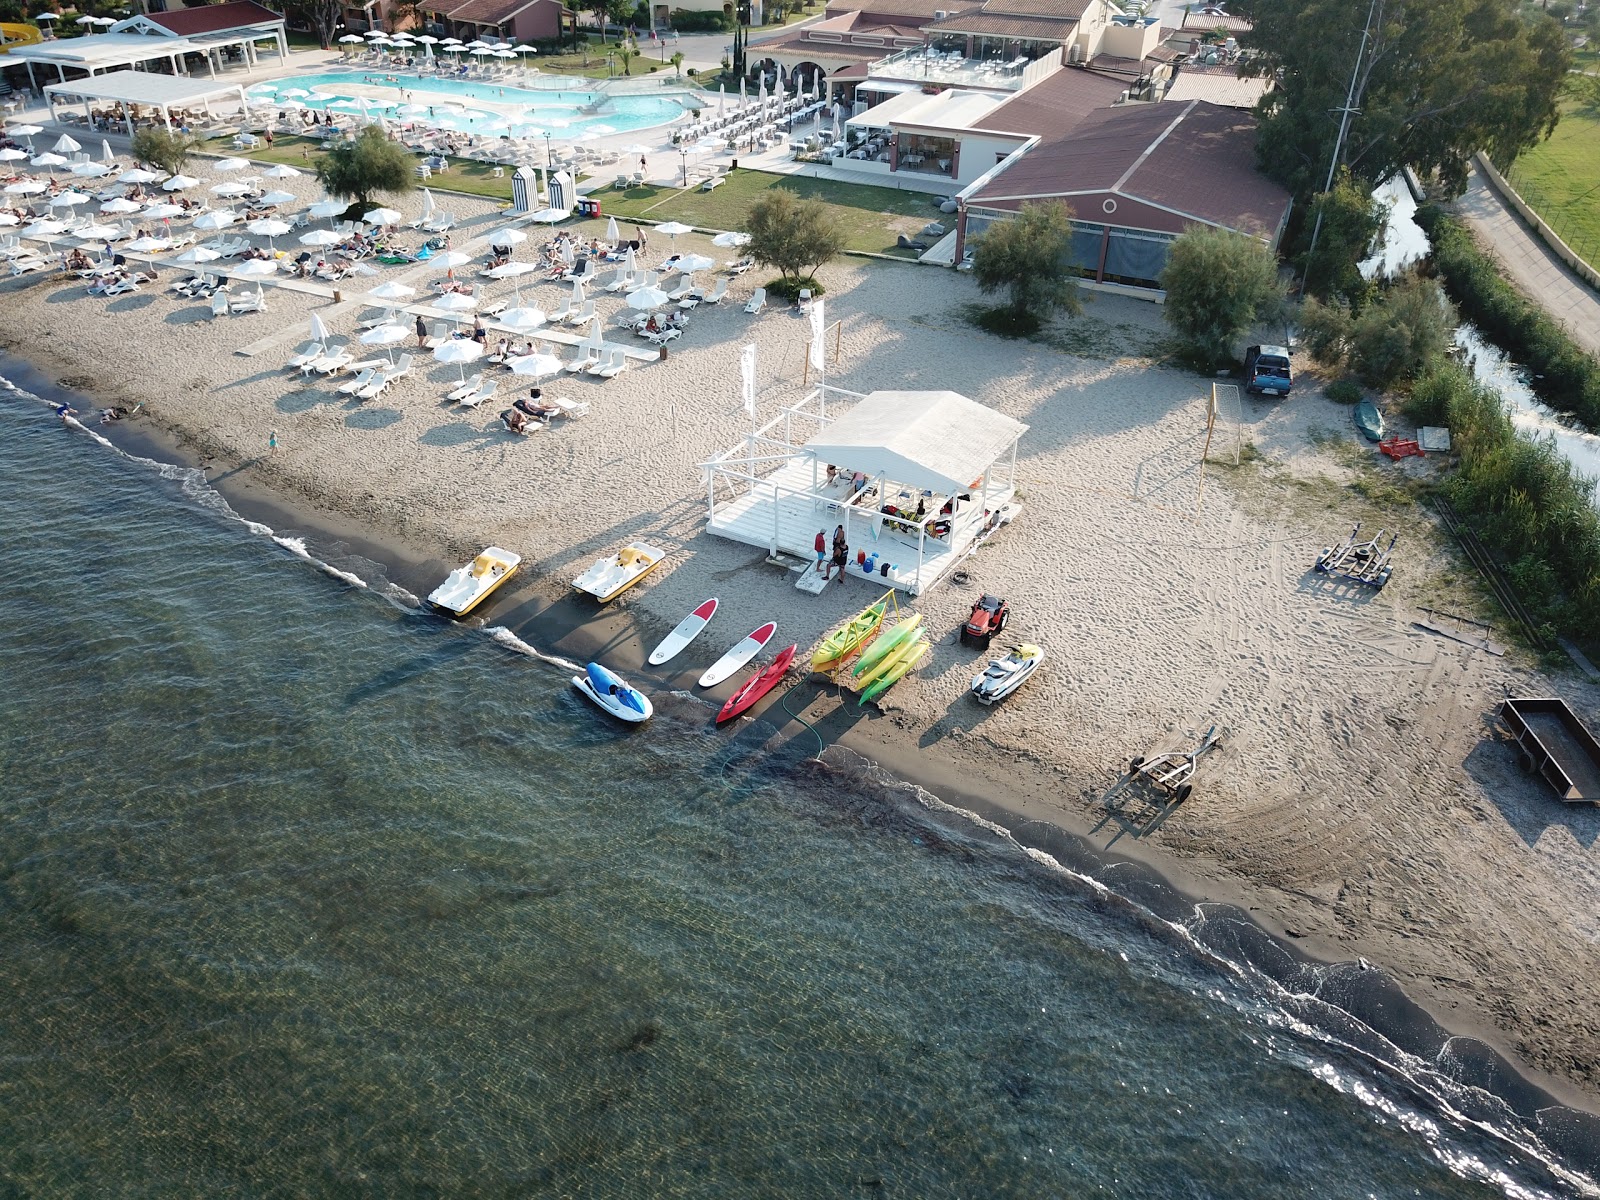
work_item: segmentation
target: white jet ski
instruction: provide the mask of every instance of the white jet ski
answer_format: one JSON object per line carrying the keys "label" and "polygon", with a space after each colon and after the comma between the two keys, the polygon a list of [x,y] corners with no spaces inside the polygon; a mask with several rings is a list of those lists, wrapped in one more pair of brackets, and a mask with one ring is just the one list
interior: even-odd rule
{"label": "white jet ski", "polygon": [[652,717],[653,709],[648,698],[598,663],[590,662],[585,669],[585,674],[572,677],[571,684],[602,708],[619,719],[632,723],[641,723]]}
{"label": "white jet ski", "polygon": [[973,677],[970,690],[981,705],[991,705],[1014,692],[1036,669],[1044,656],[1042,648],[1031,644],[1023,644],[1013,648],[1007,658],[992,660],[983,673]]}

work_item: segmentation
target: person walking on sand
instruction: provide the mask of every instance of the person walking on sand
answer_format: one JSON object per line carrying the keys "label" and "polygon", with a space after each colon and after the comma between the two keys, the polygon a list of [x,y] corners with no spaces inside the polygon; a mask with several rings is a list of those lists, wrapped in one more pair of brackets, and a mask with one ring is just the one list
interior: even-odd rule
{"label": "person walking on sand", "polygon": [[278,444],[275,430],[269,432],[269,440],[268,442],[269,454],[275,455],[278,448]]}

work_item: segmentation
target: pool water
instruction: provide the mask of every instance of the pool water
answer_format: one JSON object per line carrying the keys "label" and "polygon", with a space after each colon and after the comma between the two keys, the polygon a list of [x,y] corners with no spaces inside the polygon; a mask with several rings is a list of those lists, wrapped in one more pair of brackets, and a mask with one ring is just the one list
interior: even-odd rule
{"label": "pool water", "polygon": [[308,109],[378,116],[404,124],[415,122],[470,135],[567,138],[586,133],[600,135],[633,131],[669,123],[684,115],[683,92],[663,95],[610,95],[602,89],[532,90],[452,78],[372,70],[336,72],[285,78],[252,86],[248,91],[252,104],[296,102]]}

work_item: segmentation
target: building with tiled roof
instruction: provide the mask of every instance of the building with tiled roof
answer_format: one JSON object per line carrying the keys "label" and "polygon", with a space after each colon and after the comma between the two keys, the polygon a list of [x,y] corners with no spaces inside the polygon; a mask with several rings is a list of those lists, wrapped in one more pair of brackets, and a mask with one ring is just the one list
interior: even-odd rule
{"label": "building with tiled roof", "polygon": [[523,43],[561,38],[565,30],[576,30],[576,12],[558,0],[467,0],[452,4],[447,0],[428,0],[422,11],[430,27],[449,31],[448,35],[461,37],[465,40],[492,37]]}

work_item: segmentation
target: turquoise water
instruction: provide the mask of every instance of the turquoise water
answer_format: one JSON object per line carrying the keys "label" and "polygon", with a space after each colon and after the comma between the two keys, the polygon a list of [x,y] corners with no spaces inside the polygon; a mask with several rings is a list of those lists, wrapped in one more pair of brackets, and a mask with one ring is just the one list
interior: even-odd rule
{"label": "turquoise water", "polygon": [[[375,68],[369,71],[334,72],[284,78],[252,86],[248,91],[252,103],[269,103],[284,99],[296,100],[310,109],[365,113],[404,123],[415,123],[494,138],[515,130],[518,137],[541,137],[548,131],[556,140],[587,132],[599,135],[639,130],[672,122],[687,111],[673,95],[610,95],[600,90],[536,91],[451,78],[390,72]],[[356,85],[381,87],[395,93],[392,103],[371,102],[364,111],[350,89]],[[401,112],[407,104],[432,108],[432,113]],[[298,90],[308,95],[284,96]]]}
{"label": "turquoise water", "polygon": [[233,517],[195,472],[131,459],[8,388],[0,468],[10,502],[0,507],[4,781],[0,802],[0,1193],[25,1196],[214,1195],[1448,1197],[1563,1195],[1588,1186],[1539,1126],[1490,1093],[1455,1084],[1329,1004],[1361,992],[1340,975],[1288,992],[1222,954],[1251,940],[1231,918],[1186,926],[1124,901],[1003,834],[847,759],[808,762],[814,743],[761,748],[770,727],[717,731],[702,701],[657,690],[657,719],[640,730],[610,724],[567,685],[570,668],[525,651],[537,630],[496,637],[427,616],[371,562]]}

